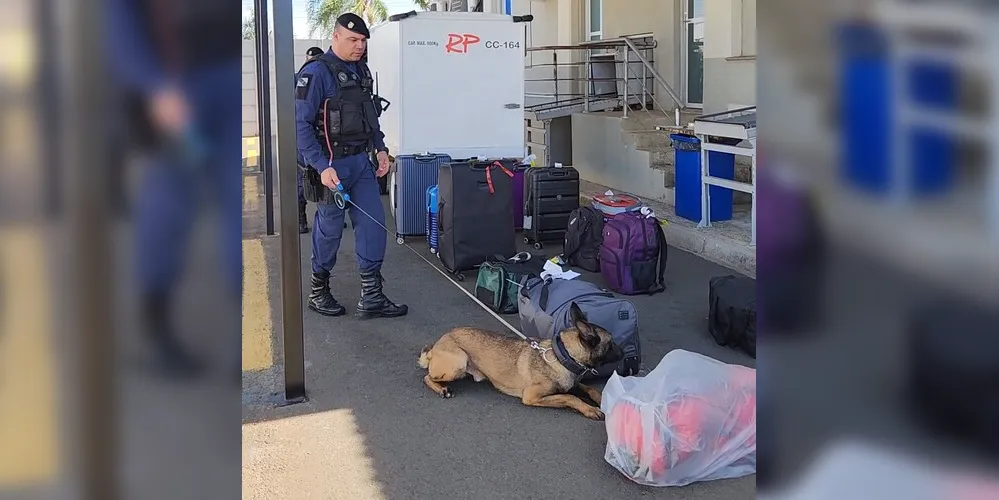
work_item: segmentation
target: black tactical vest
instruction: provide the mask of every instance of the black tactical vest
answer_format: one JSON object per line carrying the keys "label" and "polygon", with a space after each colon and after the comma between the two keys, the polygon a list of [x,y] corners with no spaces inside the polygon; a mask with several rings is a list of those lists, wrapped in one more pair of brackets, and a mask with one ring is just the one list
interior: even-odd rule
{"label": "black tactical vest", "polygon": [[333,58],[327,53],[318,58],[331,72],[336,89],[335,96],[324,100],[318,112],[316,122],[316,134],[325,153],[330,154],[329,147],[365,144],[370,144],[377,126],[378,111],[373,100],[373,80],[370,70],[364,62],[356,62],[357,74],[350,71],[345,63]]}

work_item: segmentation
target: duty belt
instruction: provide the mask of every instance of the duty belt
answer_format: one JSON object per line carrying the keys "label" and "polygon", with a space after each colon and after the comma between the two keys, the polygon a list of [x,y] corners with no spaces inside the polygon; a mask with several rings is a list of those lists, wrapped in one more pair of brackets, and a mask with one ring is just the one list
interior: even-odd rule
{"label": "duty belt", "polygon": [[366,144],[360,145],[332,146],[332,157],[334,160],[367,152],[370,148],[370,146]]}

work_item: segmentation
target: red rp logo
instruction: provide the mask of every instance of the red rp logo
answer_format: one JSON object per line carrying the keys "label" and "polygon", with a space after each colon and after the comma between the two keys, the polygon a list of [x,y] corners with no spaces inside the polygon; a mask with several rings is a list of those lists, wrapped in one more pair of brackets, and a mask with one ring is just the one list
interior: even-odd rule
{"label": "red rp logo", "polygon": [[472,34],[456,34],[452,33],[448,35],[448,40],[445,47],[447,53],[467,53],[469,45],[475,44],[480,42],[480,37]]}

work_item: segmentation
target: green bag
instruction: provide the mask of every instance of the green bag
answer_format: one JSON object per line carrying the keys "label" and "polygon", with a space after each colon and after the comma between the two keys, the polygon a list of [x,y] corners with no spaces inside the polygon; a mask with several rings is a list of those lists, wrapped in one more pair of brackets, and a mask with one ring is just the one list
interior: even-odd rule
{"label": "green bag", "polygon": [[513,314],[518,312],[518,302],[517,297],[523,278],[530,276],[539,276],[543,268],[544,260],[540,258],[533,258],[528,252],[523,252],[510,259],[504,260],[498,256],[493,260],[486,261],[479,268],[475,288],[475,296],[494,311],[501,314]]}

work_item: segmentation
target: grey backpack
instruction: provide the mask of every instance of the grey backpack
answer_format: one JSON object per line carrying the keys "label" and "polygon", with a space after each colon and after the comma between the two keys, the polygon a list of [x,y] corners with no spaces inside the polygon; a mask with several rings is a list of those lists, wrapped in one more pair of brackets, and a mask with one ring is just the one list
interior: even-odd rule
{"label": "grey backpack", "polygon": [[637,312],[633,303],[626,299],[616,298],[612,292],[601,289],[595,284],[578,279],[568,280],[533,277],[527,277],[522,281],[518,299],[518,309],[522,333],[529,337],[548,339],[570,325],[570,307],[574,301],[585,314],[588,322],[599,326],[611,333],[616,343],[625,352],[625,358],[617,365],[606,365],[597,369],[597,377],[606,377],[616,370],[622,376],[636,375],[640,368],[641,360]]}

